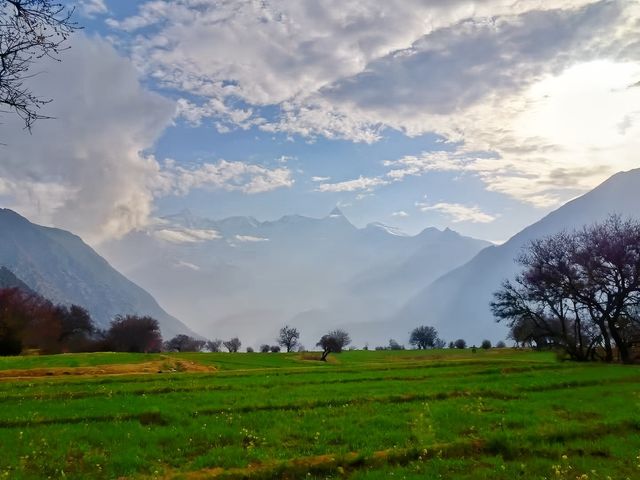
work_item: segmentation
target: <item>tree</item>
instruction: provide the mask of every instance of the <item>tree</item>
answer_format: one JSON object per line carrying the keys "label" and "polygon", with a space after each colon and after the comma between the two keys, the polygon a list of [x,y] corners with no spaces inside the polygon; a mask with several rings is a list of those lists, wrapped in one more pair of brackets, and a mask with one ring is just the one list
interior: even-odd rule
{"label": "tree", "polygon": [[458,339],[453,342],[454,348],[459,349],[465,349],[466,347],[466,341],[463,339]]}
{"label": "tree", "polygon": [[159,352],[162,345],[162,339],[158,322],[157,320],[149,316],[128,315],[124,316],[119,315],[111,322],[111,326],[106,333],[106,343],[111,350],[121,352],[137,352],[142,353]]}
{"label": "tree", "polygon": [[495,346],[495,348],[506,348],[506,345],[504,341],[498,341]]}
{"label": "tree", "polygon": [[292,351],[297,345],[299,340],[300,334],[296,328],[290,327],[286,325],[280,329],[278,338],[276,340],[278,344],[286,349],[287,353]]}
{"label": "tree", "polygon": [[490,340],[484,339],[481,344],[481,348],[487,350],[492,348],[492,344]]}
{"label": "tree", "polygon": [[316,345],[324,350],[320,359],[325,362],[329,353],[341,353],[342,351],[351,341],[349,334],[345,330],[338,329],[322,336],[320,340]]}
{"label": "tree", "polygon": [[254,353],[254,351],[253,347],[250,347],[250,346],[246,348],[246,352],[249,353]]}
{"label": "tree", "polygon": [[223,342],[224,347],[231,353],[235,353],[238,352],[241,346],[241,341],[236,337],[233,338],[227,341]]}
{"label": "tree", "polygon": [[439,339],[437,330],[431,326],[419,326],[414,329],[410,334],[409,343],[419,349],[434,348]]}
{"label": "tree", "polygon": [[273,353],[279,353],[281,350],[280,346],[276,345],[274,345],[270,347],[270,352]]}
{"label": "tree", "polygon": [[270,346],[267,344],[262,344],[260,347],[260,352],[263,353],[268,353],[270,350]]}
{"label": "tree", "polygon": [[205,345],[208,351],[213,353],[216,352],[221,352],[222,340],[218,339],[213,339],[215,340],[210,340],[206,341]]}
{"label": "tree", "polygon": [[0,104],[16,112],[23,120],[26,128],[30,130],[34,121],[47,117],[39,113],[40,108],[50,101],[36,96],[25,84],[25,80],[33,76],[32,69],[37,60],[46,57],[56,59],[64,48],[63,44],[78,27],[71,19],[73,11],[60,3],[55,3],[50,0],[0,0]]}
{"label": "tree", "polygon": [[506,321],[511,331],[511,337],[518,342],[562,348],[574,360],[587,360],[599,357],[612,362],[616,347],[622,362],[631,362],[631,348],[640,341],[635,333],[640,327],[640,318],[636,311],[640,301],[640,222],[613,215],[605,220],[571,232],[562,232],[545,238],[532,241],[518,259],[523,269],[513,282],[505,281],[499,291],[494,294],[492,309],[497,321]]}
{"label": "tree", "polygon": [[405,349],[404,345],[399,344],[396,340],[392,339],[390,339],[389,342],[389,347],[388,345],[389,350],[403,350]]}
{"label": "tree", "polygon": [[204,340],[199,340],[187,335],[180,334],[165,343],[165,348],[167,351],[186,352],[199,352],[202,350],[206,343]]}

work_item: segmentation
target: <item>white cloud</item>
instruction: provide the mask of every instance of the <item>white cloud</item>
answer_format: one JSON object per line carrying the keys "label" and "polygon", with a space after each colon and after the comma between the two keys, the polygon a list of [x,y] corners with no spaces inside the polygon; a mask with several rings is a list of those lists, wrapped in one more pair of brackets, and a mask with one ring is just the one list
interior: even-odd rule
{"label": "white cloud", "polygon": [[46,107],[46,113],[56,119],[37,122],[32,135],[24,131],[18,119],[6,117],[2,136],[7,145],[1,150],[0,177],[13,186],[8,204],[38,222],[67,228],[93,241],[121,234],[145,222],[152,210],[153,195],[152,190],[159,167],[154,159],[141,153],[150,146],[170,122],[174,109],[173,104],[160,96],[144,90],[139,84],[138,75],[130,62],[118,56],[112,47],[105,42],[77,34],[72,41],[72,48],[64,52],[64,62],[49,61],[42,67],[43,73],[31,79],[34,91],[55,100]]}
{"label": "white cloud", "polygon": [[170,193],[178,195],[183,195],[195,188],[203,188],[220,189],[228,191],[239,191],[249,194],[253,194],[267,192],[275,189],[292,186],[294,182],[291,172],[288,168],[283,167],[272,169],[259,165],[244,163],[246,162],[220,160],[216,163],[204,163],[189,167],[180,165],[169,159],[164,165],[162,175],[164,182],[163,193]]}
{"label": "white cloud", "polygon": [[266,242],[270,240],[267,238],[259,237],[248,235],[235,235],[235,239],[240,242],[248,242],[252,243],[261,242]]}
{"label": "white cloud", "polygon": [[432,205],[424,202],[416,202],[416,207],[423,212],[437,212],[450,218],[452,222],[457,223],[463,222],[482,223],[489,223],[494,221],[497,217],[484,212],[477,206],[467,206],[462,204],[441,202]]}
{"label": "white cloud", "polygon": [[[444,152],[432,170],[446,170],[446,162],[480,177],[490,189],[539,206],[549,207],[593,186],[610,174],[636,161],[639,122],[637,89],[614,89],[618,83],[637,84],[640,65],[640,3],[627,1],[565,0],[529,0],[445,1],[394,0],[374,3],[357,0],[328,0],[321,2],[295,2],[284,0],[223,2],[184,0],[172,2],[142,2],[137,15],[110,24],[130,32],[145,28],[144,35],[132,35],[131,52],[142,69],[163,84],[185,92],[197,100],[179,104],[181,115],[196,125],[209,116],[220,131],[256,126],[266,131],[374,143],[389,127],[413,136],[433,131],[459,147],[453,152]],[[406,175],[422,175],[419,164],[389,171],[388,180],[401,180]],[[279,106],[277,119],[264,120],[260,110],[265,105]],[[456,165],[461,159],[468,162],[464,169]]]}
{"label": "white cloud", "polygon": [[317,182],[315,183],[321,182],[325,182],[331,179],[331,177],[326,176],[312,176],[311,179],[312,182]]}
{"label": "white cloud", "polygon": [[202,269],[198,265],[188,262],[181,260],[176,263],[176,266],[181,268],[185,268],[196,271],[200,271]]}
{"label": "white cloud", "polygon": [[108,9],[106,5],[104,0],[78,0],[78,8],[80,12],[84,15],[88,17],[93,17],[97,15],[102,15],[108,13]]}
{"label": "white cloud", "polygon": [[145,153],[170,123],[175,112],[175,104],[141,87],[136,69],[128,60],[119,56],[108,43],[77,34],[61,62],[49,61],[42,67],[43,73],[31,79],[34,91],[55,100],[46,107],[45,113],[56,118],[37,122],[32,135],[24,131],[19,119],[6,115],[1,138],[7,144],[0,149],[0,186],[6,199],[4,205],[15,209],[37,222],[69,229],[92,243],[122,235],[133,229],[143,227],[149,222],[153,212],[155,199],[162,195],[185,194],[195,188],[209,188],[240,191],[250,194],[264,192],[292,184],[291,172],[286,168],[271,169],[242,162],[221,161],[185,167],[170,161],[163,166],[151,155]]}
{"label": "white cloud", "polygon": [[368,177],[360,176],[359,178],[352,180],[334,183],[321,183],[315,190],[319,192],[344,192],[365,191],[369,192],[375,188],[375,187],[388,184],[389,182],[383,179],[376,177]]}
{"label": "white cloud", "polygon": [[178,228],[174,229],[162,229],[156,230],[152,233],[155,237],[168,242],[177,244],[186,243],[198,243],[206,241],[215,240],[221,238],[221,236],[218,231],[213,230],[199,229]]}
{"label": "white cloud", "polygon": [[392,216],[395,217],[402,217],[400,218],[408,217],[409,215],[406,211],[400,210],[402,211],[397,211],[392,213]]}

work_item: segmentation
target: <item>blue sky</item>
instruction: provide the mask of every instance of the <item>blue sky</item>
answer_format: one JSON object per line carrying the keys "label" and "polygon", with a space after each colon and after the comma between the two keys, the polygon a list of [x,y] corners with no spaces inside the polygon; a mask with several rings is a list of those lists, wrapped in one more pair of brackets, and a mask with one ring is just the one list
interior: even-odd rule
{"label": "blue sky", "polygon": [[96,244],[154,221],[159,216],[187,208],[200,215],[218,218],[240,214],[268,220],[292,213],[323,217],[337,204],[358,227],[377,220],[416,233],[427,226],[446,227],[491,241],[502,241],[566,201],[594,187],[616,171],[637,167],[640,132],[640,86],[639,11],[637,1],[554,0],[547,2],[392,1],[380,2],[275,0],[271,2],[182,0],[176,1],[81,0],[73,2],[82,31],[70,39],[71,50],[61,53],[61,62],[44,64],[32,87],[55,101],[48,107],[57,120],[38,122],[31,137],[10,119],[7,132],[14,130],[0,166],[0,195],[6,204],[43,223],[71,229]]}

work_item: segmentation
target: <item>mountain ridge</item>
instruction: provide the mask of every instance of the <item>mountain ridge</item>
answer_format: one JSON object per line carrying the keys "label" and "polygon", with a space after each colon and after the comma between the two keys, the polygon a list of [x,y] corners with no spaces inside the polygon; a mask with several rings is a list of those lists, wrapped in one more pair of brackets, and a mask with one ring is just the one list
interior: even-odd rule
{"label": "mountain ridge", "polygon": [[98,326],[106,328],[113,317],[119,314],[140,314],[151,315],[159,321],[163,334],[167,337],[180,333],[193,333],[187,326],[164,311],[150,294],[117,271],[78,236],[65,230],[37,225],[10,209],[0,209],[0,264],[6,267],[35,292],[56,303],[68,304],[75,303],[88,309]]}

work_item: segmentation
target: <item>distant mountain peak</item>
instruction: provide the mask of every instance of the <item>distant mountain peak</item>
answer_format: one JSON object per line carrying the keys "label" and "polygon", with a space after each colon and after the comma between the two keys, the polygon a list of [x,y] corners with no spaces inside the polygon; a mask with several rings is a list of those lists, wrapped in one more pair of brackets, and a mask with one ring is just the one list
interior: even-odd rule
{"label": "distant mountain peak", "polygon": [[329,213],[328,218],[331,218],[344,217],[344,215],[343,213],[337,205],[336,207],[334,207],[332,211]]}
{"label": "distant mountain peak", "polygon": [[409,235],[397,227],[390,226],[379,222],[372,222],[367,225],[366,228],[375,229],[381,230],[391,235],[404,237],[408,237]]}

